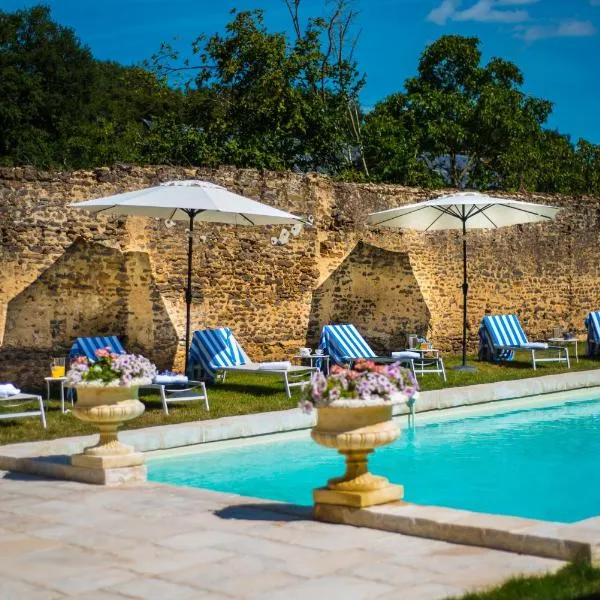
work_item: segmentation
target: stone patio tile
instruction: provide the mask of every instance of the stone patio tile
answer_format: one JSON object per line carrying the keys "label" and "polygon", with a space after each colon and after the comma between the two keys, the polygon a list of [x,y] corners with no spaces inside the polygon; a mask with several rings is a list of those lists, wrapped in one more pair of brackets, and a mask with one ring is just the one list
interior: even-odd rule
{"label": "stone patio tile", "polygon": [[0,536],[0,558],[15,558],[21,555],[37,552],[60,547],[59,543],[30,536],[21,534],[14,534],[7,536]]}
{"label": "stone patio tile", "polygon": [[101,590],[77,594],[76,600],[124,600],[129,597],[121,595],[115,592],[110,592]]}
{"label": "stone patio tile", "polygon": [[261,574],[270,569],[283,570],[284,562],[276,560],[265,561],[262,557],[247,555],[237,555],[219,562],[196,565],[192,568],[186,568],[162,574],[161,578],[167,580],[185,584],[195,587],[207,589],[207,585],[213,588],[220,582],[229,578],[233,574],[241,577]]}
{"label": "stone patio tile", "polygon": [[0,521],[4,529],[14,532],[20,533],[34,531],[38,528],[50,525],[56,522],[49,516],[18,515],[14,513],[2,510],[2,505],[0,505]]}
{"label": "stone patio tile", "polygon": [[140,578],[106,588],[106,592],[115,592],[124,596],[132,598],[139,598],[145,600],[196,600],[200,597],[197,589],[184,585],[162,580],[155,578]]}
{"label": "stone patio tile", "polygon": [[239,575],[231,572],[229,577],[216,581],[206,581],[203,587],[215,592],[227,594],[235,598],[262,597],[269,592],[276,589],[281,589],[286,590],[303,579],[284,572],[275,570],[265,564],[263,572],[250,575]]}
{"label": "stone patio tile", "polygon": [[62,579],[53,579],[47,582],[46,586],[70,596],[77,596],[78,599],[82,593],[97,591],[103,588],[107,588],[113,585],[127,582],[140,577],[135,573],[116,567],[73,574],[66,578]]}
{"label": "stone patio tile", "polygon": [[35,537],[50,540],[55,540],[59,542],[92,550],[98,550],[113,554],[115,550],[119,550],[139,548],[140,544],[138,540],[128,539],[114,536],[107,533],[103,533],[93,528],[86,528],[59,523],[35,531]]}
{"label": "stone patio tile", "polygon": [[183,550],[188,551],[215,545],[230,544],[235,546],[237,543],[241,543],[249,539],[246,535],[235,534],[227,531],[200,530],[180,534],[156,541],[158,545],[177,550]]}
{"label": "stone patio tile", "polygon": [[412,586],[421,584],[434,582],[439,574],[427,569],[425,563],[422,568],[403,566],[388,562],[380,562],[378,563],[369,563],[352,567],[341,573],[349,576],[354,575],[366,579],[397,586],[403,589],[407,586]]}
{"label": "stone patio tile", "polygon": [[[310,559],[300,560],[291,559],[286,561],[282,569],[289,573],[300,576],[310,578],[346,572],[353,574],[354,569],[363,564],[366,571],[377,563],[386,559],[388,555],[356,548],[351,548],[342,552],[331,552],[319,557]],[[391,565],[396,569],[401,568],[396,565]]]}
{"label": "stone patio tile", "polygon": [[434,583],[426,583],[415,586],[403,588],[400,593],[397,591],[376,596],[376,600],[397,600],[401,599],[412,600],[439,600],[451,597],[459,597],[470,591],[467,589],[462,589],[458,587]]}
{"label": "stone patio tile", "polygon": [[109,569],[114,566],[114,559],[109,561],[103,553],[92,553],[73,547],[60,547],[49,550],[36,552],[11,559],[0,560],[0,573],[25,581],[45,586],[52,580],[64,579],[92,572],[96,570]]}
{"label": "stone patio tile", "polygon": [[380,540],[375,544],[368,547],[393,555],[391,560],[407,555],[420,555],[446,551],[457,546],[447,542],[393,533],[389,533],[388,536]]}
{"label": "stone patio tile", "polygon": [[389,533],[383,532],[377,532],[373,530],[362,529],[357,536],[356,528],[345,528],[333,537],[330,531],[319,530],[315,532],[309,524],[302,528],[290,528],[287,523],[265,524],[247,533],[266,539],[297,545],[315,549],[333,551],[369,547],[377,548],[380,541],[387,539]]}
{"label": "stone patio tile", "polygon": [[29,583],[12,579],[2,576],[0,579],[0,598],[3,600],[57,600],[65,597],[63,594],[58,592],[42,588]]}
{"label": "stone patio tile", "polygon": [[[253,600],[306,600],[332,598],[342,598],[346,600],[371,600],[393,590],[392,586],[385,584],[347,576],[328,576],[304,581],[269,592],[247,596]],[[398,600],[398,591],[396,591],[396,600]],[[410,597],[403,594],[403,597],[408,599]]]}
{"label": "stone patio tile", "polygon": [[237,553],[241,553],[275,559],[284,560],[290,559],[299,561],[319,558],[326,555],[324,551],[267,540],[259,538],[252,538],[247,536],[243,541],[216,543],[215,547]]}
{"label": "stone patio tile", "polygon": [[116,550],[114,554],[120,558],[120,567],[140,573],[151,575],[161,574],[208,563],[216,562],[230,557],[232,554],[222,549],[214,548],[204,548],[191,552],[179,552],[159,546],[149,545],[132,549]]}

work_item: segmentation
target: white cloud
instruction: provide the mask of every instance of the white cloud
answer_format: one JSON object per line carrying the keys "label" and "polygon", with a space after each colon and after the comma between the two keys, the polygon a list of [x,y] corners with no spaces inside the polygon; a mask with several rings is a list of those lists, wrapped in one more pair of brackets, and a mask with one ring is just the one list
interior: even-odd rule
{"label": "white cloud", "polygon": [[474,4],[463,10],[457,10],[461,4],[461,0],[443,0],[441,4],[429,13],[427,19],[442,26],[450,20],[455,21],[463,21],[509,23],[520,23],[529,20],[529,13],[525,10],[521,9],[515,10],[507,10],[502,8],[509,6],[516,7],[535,3],[539,0],[479,0]]}
{"label": "white cloud", "polygon": [[442,26],[455,15],[457,7],[461,4],[461,0],[443,0],[441,5],[431,11],[427,17],[428,20]]}
{"label": "white cloud", "polygon": [[479,0],[477,3],[468,9],[456,13],[453,19],[457,21],[492,22],[509,23],[517,23],[529,20],[529,13],[525,10],[499,10],[495,7],[499,5],[493,0]]}
{"label": "white cloud", "polygon": [[522,28],[517,32],[517,36],[529,42],[533,42],[542,39],[562,37],[588,37],[596,34],[596,29],[591,21],[584,21],[573,19],[569,19],[560,22],[555,25],[545,26],[537,25],[530,27]]}

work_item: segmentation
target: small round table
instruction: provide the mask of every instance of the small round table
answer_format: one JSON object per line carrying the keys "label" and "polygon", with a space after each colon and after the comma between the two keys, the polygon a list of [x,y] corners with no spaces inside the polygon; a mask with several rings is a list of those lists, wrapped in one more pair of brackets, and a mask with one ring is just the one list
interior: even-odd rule
{"label": "small round table", "polygon": [[578,344],[580,341],[584,343],[583,341],[576,338],[558,338],[555,337],[547,339],[548,343],[560,345],[561,344],[574,344],[575,356],[577,364],[579,362],[578,351]]}
{"label": "small round table", "polygon": [[[65,414],[65,384],[69,378],[65,377],[44,377],[46,383],[47,393],[46,398],[48,402],[50,399],[50,386],[52,382],[58,382],[60,389],[61,412]],[[71,403],[73,406],[73,398],[71,395]]]}
{"label": "small round table", "polygon": [[305,355],[298,354],[294,357],[301,359],[306,359],[310,361],[310,368],[314,367],[314,361],[318,359],[322,359],[320,371],[327,373],[329,372],[329,363],[330,359],[329,355],[321,354],[322,355],[317,354]]}

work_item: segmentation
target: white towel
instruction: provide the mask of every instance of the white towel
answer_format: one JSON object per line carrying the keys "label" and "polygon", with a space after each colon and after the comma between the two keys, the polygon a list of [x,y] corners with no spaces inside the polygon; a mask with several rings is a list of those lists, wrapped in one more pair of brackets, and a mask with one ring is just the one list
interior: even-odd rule
{"label": "white towel", "polygon": [[408,351],[403,351],[401,352],[392,352],[391,354],[392,358],[405,359],[418,359],[422,357],[419,353]]}
{"label": "white towel", "polygon": [[258,370],[289,370],[291,366],[291,361],[281,361],[279,362],[265,362],[259,363]]}
{"label": "white towel", "polygon": [[184,375],[157,375],[154,380],[154,384],[163,384],[184,383],[188,383],[188,377]]}
{"label": "white towel", "polygon": [[10,384],[0,384],[0,398],[6,398],[20,393],[20,389],[16,388],[14,385],[9,383]]}
{"label": "white towel", "polygon": [[548,343],[535,342],[533,343],[529,343],[523,344],[522,343],[520,347],[524,349],[548,349]]}

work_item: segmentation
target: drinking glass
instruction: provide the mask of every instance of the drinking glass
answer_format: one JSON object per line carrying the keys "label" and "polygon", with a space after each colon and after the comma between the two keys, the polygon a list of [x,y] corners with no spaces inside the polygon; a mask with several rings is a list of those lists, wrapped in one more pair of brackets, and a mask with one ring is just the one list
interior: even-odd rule
{"label": "drinking glass", "polygon": [[53,378],[59,378],[65,376],[65,358],[60,358],[52,358],[51,365],[51,374]]}
{"label": "drinking glass", "polygon": [[556,338],[562,338],[563,336],[562,328],[559,326],[553,328],[553,337]]}

